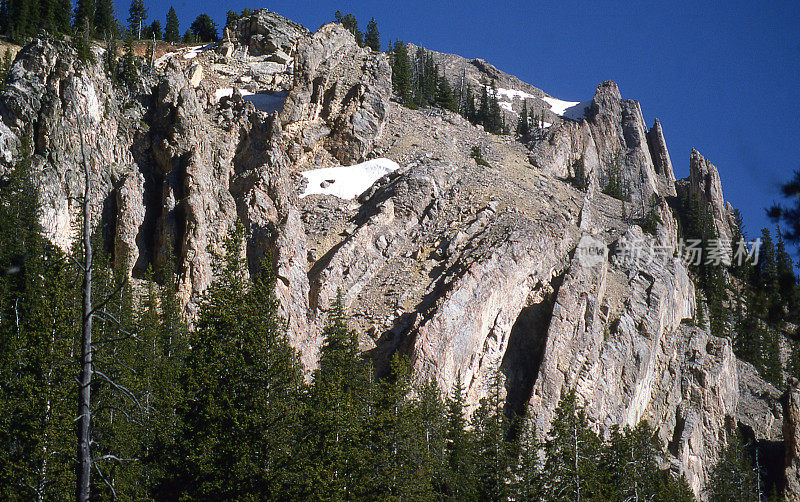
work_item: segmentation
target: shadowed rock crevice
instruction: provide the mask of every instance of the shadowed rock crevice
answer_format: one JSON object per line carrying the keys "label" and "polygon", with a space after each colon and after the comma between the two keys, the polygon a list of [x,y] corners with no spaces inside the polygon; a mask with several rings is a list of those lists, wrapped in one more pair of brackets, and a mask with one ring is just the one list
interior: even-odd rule
{"label": "shadowed rock crevice", "polygon": [[559,288],[564,278],[564,273],[554,277],[550,284],[546,286],[549,290],[545,292],[540,302],[525,307],[521,310],[512,327],[507,348],[502,359],[500,370],[505,377],[507,393],[505,407],[506,414],[512,414],[520,416],[524,414],[536,380],[545,350],[547,334]]}

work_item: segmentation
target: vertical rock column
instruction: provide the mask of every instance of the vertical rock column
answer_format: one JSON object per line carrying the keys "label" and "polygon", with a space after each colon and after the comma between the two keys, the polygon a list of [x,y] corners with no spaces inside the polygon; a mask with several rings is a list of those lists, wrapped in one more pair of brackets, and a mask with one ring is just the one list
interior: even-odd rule
{"label": "vertical rock column", "polygon": [[786,502],[800,502],[800,382],[793,378],[788,381],[788,388],[783,397],[783,431],[785,446],[785,470],[786,486],[784,494]]}

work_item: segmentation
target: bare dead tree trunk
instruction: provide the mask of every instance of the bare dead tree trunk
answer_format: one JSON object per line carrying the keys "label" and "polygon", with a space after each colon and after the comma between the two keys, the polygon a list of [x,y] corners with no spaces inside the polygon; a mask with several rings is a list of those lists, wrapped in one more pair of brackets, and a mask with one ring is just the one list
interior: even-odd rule
{"label": "bare dead tree trunk", "polygon": [[88,502],[90,497],[90,478],[92,461],[90,446],[91,388],[93,368],[92,363],[93,356],[92,341],[92,256],[90,209],[90,191],[91,185],[89,167],[85,156],[84,141],[81,133],[81,147],[85,180],[83,207],[83,228],[82,237],[84,250],[83,269],[83,287],[81,349],[78,402],[79,410],[77,436],[78,463],[77,472],[76,501],[81,502]]}
{"label": "bare dead tree trunk", "polygon": [[156,47],[157,42],[155,32],[153,34],[153,43],[151,51],[150,60],[150,67],[153,68],[154,66],[155,57]]}

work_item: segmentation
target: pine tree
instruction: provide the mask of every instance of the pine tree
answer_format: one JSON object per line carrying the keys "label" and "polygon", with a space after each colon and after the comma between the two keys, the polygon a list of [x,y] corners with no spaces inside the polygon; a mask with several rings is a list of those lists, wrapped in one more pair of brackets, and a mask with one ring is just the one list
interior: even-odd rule
{"label": "pine tree", "polygon": [[771,235],[768,229],[764,228],[761,231],[759,255],[755,273],[755,281],[753,285],[757,291],[761,291],[770,296],[775,295],[778,291],[778,277],[775,250]]}
{"label": "pine tree", "polygon": [[475,476],[477,487],[477,495],[480,500],[506,500],[511,495],[510,491],[511,449],[506,437],[509,427],[504,412],[501,394],[503,387],[502,374],[497,370],[494,374],[485,398],[481,399],[479,406],[472,418],[472,429],[476,437]]}
{"label": "pine tree", "polygon": [[438,79],[439,81],[436,96],[436,102],[438,106],[451,111],[456,111],[457,106],[452,89],[446,77],[442,76]]}
{"label": "pine tree", "polygon": [[143,0],[131,0],[131,4],[129,10],[129,15],[128,22],[131,33],[135,33],[138,41],[142,38],[142,31],[145,27],[144,22],[147,18],[147,9],[144,5]]}
{"label": "pine tree", "polygon": [[194,36],[196,41],[206,43],[219,41],[219,37],[216,25],[210,17],[206,14],[201,14],[191,23],[189,30]]}
{"label": "pine tree", "polygon": [[364,37],[358,26],[358,22],[353,14],[342,15],[340,11],[336,10],[335,17],[336,22],[341,23],[343,27],[352,33],[359,47],[365,47]]}
{"label": "pine tree", "polygon": [[576,500],[590,499],[597,490],[600,473],[598,469],[600,453],[600,440],[589,428],[585,412],[577,405],[574,389],[562,396],[545,443],[545,470],[547,478],[545,482],[546,491],[557,499]]}
{"label": "pine tree", "polygon": [[720,453],[720,457],[716,465],[712,468],[708,488],[708,499],[712,502],[727,502],[733,500],[745,502],[759,502],[761,498],[758,493],[757,474],[754,470],[740,433],[729,434],[727,444]]}
{"label": "pine tree", "polygon": [[516,500],[531,501],[543,499],[544,493],[544,476],[543,467],[540,456],[542,445],[537,439],[535,421],[531,415],[523,418],[518,444],[519,451],[515,473],[516,482],[513,487]]}
{"label": "pine tree", "polygon": [[392,68],[392,82],[395,93],[399,96],[401,103],[407,106],[411,105],[413,96],[411,90],[411,67],[406,44],[398,39],[394,45],[391,58]]}
{"label": "pine tree", "polygon": [[479,103],[476,116],[476,123],[483,125],[484,129],[488,131],[488,126],[490,118],[490,101],[488,89],[488,85],[485,80],[481,80],[481,94],[479,99]]}
{"label": "pine tree", "polygon": [[527,142],[530,136],[530,127],[527,106],[527,101],[523,101],[523,108],[518,120],[516,128],[516,133],[520,138],[523,142]]}
{"label": "pine tree", "polygon": [[497,97],[497,92],[496,81],[492,79],[491,86],[491,92],[488,96],[488,114],[485,120],[484,126],[487,132],[494,134],[502,134],[504,131],[504,120],[500,106]]}
{"label": "pine tree", "polygon": [[115,16],[113,0],[97,0],[94,19],[94,29],[97,34],[106,38],[116,35],[117,22]]}
{"label": "pine tree", "polygon": [[29,134],[24,134],[15,166],[0,184],[0,237],[0,382],[0,440],[5,447],[0,449],[0,500],[68,499],[74,497],[74,478],[71,459],[74,453],[74,441],[71,433],[75,410],[72,396],[75,375],[70,356],[76,319],[76,297],[71,285],[75,283],[75,271],[61,251],[42,238],[37,216],[37,183],[31,164],[31,144]]}
{"label": "pine tree", "polygon": [[380,36],[377,24],[374,18],[372,18],[367,25],[366,34],[365,32],[364,41],[365,45],[375,51],[380,52],[381,46],[380,40]]}
{"label": "pine tree", "polygon": [[798,306],[798,286],[795,274],[793,261],[787,252],[785,246],[780,229],[778,229],[776,233],[778,240],[775,250],[777,281],[779,299],[776,308],[776,315],[781,321],[795,316]]}
{"label": "pine tree", "polygon": [[76,0],[73,22],[73,27],[75,31],[82,29],[84,20],[88,20],[90,24],[94,24],[96,5],[95,0]]}
{"label": "pine tree", "polygon": [[443,476],[443,490],[449,500],[475,500],[476,492],[474,473],[474,460],[473,445],[469,434],[466,428],[467,424],[465,416],[464,389],[459,375],[447,400],[445,443],[444,456],[446,463],[446,470]]}
{"label": "pine tree", "polygon": [[153,39],[158,40],[162,40],[163,36],[161,24],[159,20],[155,19],[148,27],[146,31],[146,38],[149,40]]}
{"label": "pine tree", "polygon": [[123,78],[127,83],[132,84],[135,82],[138,77],[138,70],[139,64],[137,56],[135,54],[133,44],[133,36],[131,32],[128,32],[125,41],[125,51],[120,64]]}
{"label": "pine tree", "polygon": [[71,0],[54,0],[53,11],[53,22],[55,31],[63,34],[67,34],[71,32],[72,7]]}
{"label": "pine tree", "polygon": [[170,7],[166,18],[165,31],[165,40],[169,42],[178,42],[180,38],[179,21],[176,13],[174,7]]}
{"label": "pine tree", "polygon": [[365,444],[368,429],[364,414],[364,401],[369,402],[371,373],[360,358],[356,333],[348,328],[341,292],[328,314],[328,322],[323,331],[324,341],[320,351],[318,367],[314,373],[311,394],[312,404],[306,427],[311,427],[315,436],[315,443],[309,457],[316,479],[311,491],[330,498],[340,499],[366,488],[366,483],[363,479],[368,469],[368,449]]}
{"label": "pine tree", "polygon": [[304,389],[298,357],[287,341],[274,292],[275,274],[265,265],[258,276],[249,280],[242,256],[243,226],[238,223],[227,239],[224,263],[203,298],[196,330],[190,335],[189,350],[180,380],[183,399],[178,408],[178,430],[175,451],[170,454],[166,477],[157,486],[155,499],[178,495],[188,499],[291,499],[297,473],[293,467],[299,446],[298,435],[303,409],[300,401]]}
{"label": "pine tree", "polygon": [[2,60],[0,60],[0,91],[4,90],[6,78],[10,72],[12,64],[11,52],[9,48],[6,48],[3,54]]}
{"label": "pine tree", "polygon": [[611,500],[652,500],[667,489],[669,482],[664,483],[658,469],[658,461],[661,455],[661,448],[657,441],[655,433],[645,422],[641,422],[634,428],[620,429],[617,425],[612,428],[610,440],[604,448],[603,463],[608,474],[607,495]]}

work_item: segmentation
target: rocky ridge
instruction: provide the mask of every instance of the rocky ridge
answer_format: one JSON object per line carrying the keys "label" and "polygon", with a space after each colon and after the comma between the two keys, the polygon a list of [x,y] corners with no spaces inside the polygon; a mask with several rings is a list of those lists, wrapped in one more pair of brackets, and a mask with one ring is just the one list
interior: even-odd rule
{"label": "rocky ridge", "polygon": [[[683,190],[698,196],[712,209],[719,236],[731,235],[732,218],[716,167],[693,150],[688,179],[676,181],[660,123],[646,128],[638,101],[623,99],[615,82],[600,83],[581,121],[547,114],[552,124],[530,145],[486,133],[455,114],[439,110],[409,110],[391,100],[391,74],[386,56],[357,46],[351,34],[333,23],[314,33],[263,9],[236,23],[227,50],[196,49],[196,57],[168,56],[129,87],[114,86],[98,64],[80,62],[68,44],[45,38],[36,39],[19,53],[0,101],[0,175],[11,167],[26,134],[31,135],[34,166],[41,189],[41,223],[48,238],[67,251],[79,216],[76,198],[83,190],[83,153],[91,169],[93,224],[116,263],[137,279],[149,265],[158,267],[173,259],[180,278],[180,295],[191,317],[199,297],[213,278],[213,266],[227,232],[238,218],[247,228],[247,257],[253,271],[264,255],[274,260],[277,293],[292,341],[309,370],[314,367],[326,310],[340,289],[363,348],[380,371],[397,351],[410,356],[416,379],[434,379],[445,390],[462,378],[470,407],[474,409],[497,371],[505,377],[507,406],[518,411],[528,406],[545,432],[561,395],[574,388],[598,432],[648,419],[669,453],[673,468],[701,495],[729,424],[747,427],[758,440],[794,440],[797,428],[794,393],[781,411],[778,392],[734,356],[729,343],[692,324],[696,297],[691,276],[675,254],[678,227],[668,202]],[[325,195],[301,197],[303,170],[353,163],[384,156],[402,165],[353,201]],[[503,88],[542,98],[547,94],[483,62],[435,53],[449,79],[496,77]],[[620,175],[630,200],[623,202],[601,193],[610,176]],[[590,185],[582,192],[567,182],[580,158]],[[643,232],[639,223],[650,210],[661,219],[654,236]],[[665,251],[657,256],[638,256],[630,250],[640,245]],[[472,146],[479,146],[490,167],[478,165],[471,157]],[[796,450],[786,449],[789,469],[796,469]],[[551,111],[547,101],[539,101],[540,112]]]}

